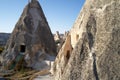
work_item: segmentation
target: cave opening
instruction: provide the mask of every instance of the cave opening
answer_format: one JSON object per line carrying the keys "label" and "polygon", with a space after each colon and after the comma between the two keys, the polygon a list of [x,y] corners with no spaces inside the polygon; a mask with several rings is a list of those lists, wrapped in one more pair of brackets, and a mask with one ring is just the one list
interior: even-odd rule
{"label": "cave opening", "polygon": [[24,53],[26,50],[26,45],[20,45],[20,52]]}
{"label": "cave opening", "polygon": [[68,61],[70,57],[70,51],[68,49],[67,52],[66,57]]}

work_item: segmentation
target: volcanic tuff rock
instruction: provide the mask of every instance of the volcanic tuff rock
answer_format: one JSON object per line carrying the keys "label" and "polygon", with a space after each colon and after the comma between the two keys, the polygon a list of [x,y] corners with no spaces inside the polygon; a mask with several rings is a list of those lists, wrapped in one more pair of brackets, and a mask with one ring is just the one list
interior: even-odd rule
{"label": "volcanic tuff rock", "polygon": [[[120,80],[120,13],[120,0],[86,0],[84,6],[74,25],[70,32],[71,38],[71,44],[73,48],[72,53],[71,51],[70,56],[67,61],[67,62],[61,59],[65,57],[66,57],[65,53],[60,53],[57,55],[61,55],[59,59],[57,58],[54,64],[53,69],[53,73],[55,76],[55,80]],[[65,49],[60,49],[63,50],[62,52],[64,52],[64,50]]]}
{"label": "volcanic tuff rock", "polygon": [[70,53],[72,52],[71,40],[71,36],[69,35],[68,35],[65,41],[65,42],[59,52],[53,65],[51,71],[52,74],[55,74],[56,77],[59,76],[59,73],[63,73],[64,69],[64,68],[66,65],[66,64],[68,61],[70,57]]}
{"label": "volcanic tuff rock", "polygon": [[[25,64],[27,67],[31,67],[35,69],[41,69],[49,67],[50,63],[51,60],[52,62],[57,54],[56,51],[56,47],[54,39],[50,29],[47,21],[45,17],[41,7],[38,1],[36,0],[32,0],[25,8],[22,14],[13,31],[8,42],[7,43],[6,47],[2,55],[3,59],[3,61],[2,62],[5,67],[6,65],[8,70],[9,69],[13,68],[13,66],[21,66],[21,64]],[[24,62],[26,63],[23,63]]]}
{"label": "volcanic tuff rock", "polygon": [[0,33],[0,46],[3,46],[4,47],[8,39],[9,39],[10,33]]}
{"label": "volcanic tuff rock", "polygon": [[54,38],[57,48],[57,52],[59,52],[59,50],[60,50],[62,46],[65,41],[66,38],[68,34],[66,31],[65,34],[59,34],[59,32],[57,30],[55,35],[54,33]]}

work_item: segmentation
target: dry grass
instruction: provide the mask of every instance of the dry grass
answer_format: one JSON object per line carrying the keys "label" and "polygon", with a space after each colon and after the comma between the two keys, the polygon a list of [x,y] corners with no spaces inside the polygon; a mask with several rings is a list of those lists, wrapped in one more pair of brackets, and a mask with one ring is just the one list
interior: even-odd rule
{"label": "dry grass", "polygon": [[[10,80],[28,80],[30,76],[39,71],[31,70],[33,71],[27,71],[23,73],[24,72],[14,72],[14,74],[8,75],[8,74],[4,76],[6,79]],[[29,77],[28,78],[28,76],[29,76]],[[22,78],[23,78],[24,79],[22,79]]]}
{"label": "dry grass", "polygon": [[41,71],[36,73],[31,76],[29,80],[33,80],[36,76],[49,74],[50,73],[49,70],[43,70]]}
{"label": "dry grass", "polygon": [[36,77],[40,75],[41,77],[41,75],[45,75],[50,73],[49,70],[35,71],[37,70],[28,70],[30,71],[20,72],[15,72],[13,75],[12,72],[9,76],[9,74],[5,74],[7,75],[3,77],[7,78],[5,79],[12,80],[32,80]]}

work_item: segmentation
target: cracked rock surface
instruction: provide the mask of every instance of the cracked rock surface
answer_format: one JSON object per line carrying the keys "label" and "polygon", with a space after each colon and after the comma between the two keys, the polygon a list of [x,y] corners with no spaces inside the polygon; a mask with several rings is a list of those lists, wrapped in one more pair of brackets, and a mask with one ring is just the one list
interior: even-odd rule
{"label": "cracked rock surface", "polygon": [[[68,59],[66,63],[65,60],[67,59],[64,51],[61,51],[61,53],[59,53],[54,64],[53,73],[55,76],[55,80],[120,80],[120,13],[120,0],[86,0],[86,1],[80,13],[80,14],[75,22],[75,23],[70,31],[71,39],[71,44],[73,48],[72,53],[71,51]],[[60,50],[64,50],[64,47],[63,49]]]}
{"label": "cracked rock surface", "polygon": [[20,18],[15,26],[15,27],[6,45],[4,52],[2,54],[3,60],[1,60],[2,64],[5,69],[5,70],[10,69],[16,68],[20,69],[22,65],[26,67],[29,67],[34,69],[41,70],[39,69],[49,68],[51,64],[51,61],[53,61],[57,54],[56,51],[56,47],[54,39],[51,31],[45,16],[41,7],[38,1],[36,0],[32,0],[32,1],[28,3],[24,9],[22,15],[21,14]]}

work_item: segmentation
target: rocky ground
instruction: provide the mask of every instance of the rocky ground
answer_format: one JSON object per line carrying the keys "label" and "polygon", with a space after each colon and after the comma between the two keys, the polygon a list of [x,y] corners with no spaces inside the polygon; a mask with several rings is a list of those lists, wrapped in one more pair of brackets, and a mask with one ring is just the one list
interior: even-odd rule
{"label": "rocky ground", "polygon": [[39,76],[32,80],[53,80],[53,76],[49,75],[45,75],[43,76]]}

